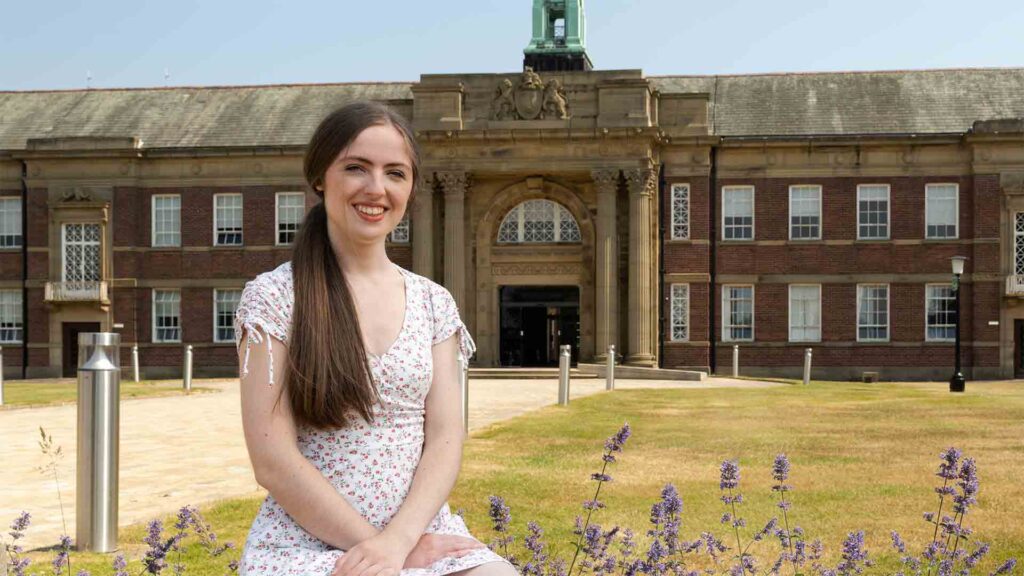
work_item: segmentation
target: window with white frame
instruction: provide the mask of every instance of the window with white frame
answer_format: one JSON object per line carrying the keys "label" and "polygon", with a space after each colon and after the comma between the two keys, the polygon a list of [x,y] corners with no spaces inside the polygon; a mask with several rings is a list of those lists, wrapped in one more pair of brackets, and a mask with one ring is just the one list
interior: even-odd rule
{"label": "window with white frame", "polygon": [[406,244],[410,242],[410,227],[409,212],[407,210],[403,217],[389,235],[389,241],[393,243]]}
{"label": "window with white frame", "polygon": [[689,184],[677,184],[671,185],[671,238],[675,240],[687,240],[690,236],[690,188]]}
{"label": "window with white frame", "polygon": [[671,284],[671,305],[670,309],[671,337],[671,341],[689,341],[689,284]]}
{"label": "window with white frame", "polygon": [[62,225],[62,253],[63,267],[62,278],[63,282],[68,283],[67,290],[88,290],[101,280],[102,263],[101,256],[101,225],[94,223],[67,223]]}
{"label": "window with white frame", "polygon": [[5,248],[18,248],[22,246],[22,226],[21,199],[18,197],[4,197],[0,199],[0,249]]}
{"label": "window with white frame", "polygon": [[955,341],[956,320],[955,315],[955,297],[952,285],[946,284],[928,284],[926,288],[926,341]]}
{"label": "window with white frame", "polygon": [[790,187],[790,239],[796,240],[815,239],[821,239],[821,217],[822,207],[821,194],[822,190],[821,186],[811,185],[796,185]]}
{"label": "window with white frame", "polygon": [[214,289],[214,342],[233,342],[235,337],[234,328],[234,321],[236,310],[240,300],[242,291],[237,289]]}
{"label": "window with white frame", "polygon": [[544,199],[535,199],[522,202],[507,213],[500,226],[497,239],[498,243],[581,243],[581,234],[578,224],[567,208],[553,201]]}
{"label": "window with white frame", "polygon": [[181,202],[180,195],[153,195],[152,200],[152,247],[177,247],[181,245],[180,220]]}
{"label": "window with white frame", "polygon": [[1014,222],[1014,248],[1015,252],[1014,257],[1014,271],[1015,275],[1024,275],[1024,212],[1016,212]]}
{"label": "window with white frame", "polygon": [[754,304],[753,297],[755,288],[751,285],[726,285],[722,286],[723,341],[752,341],[754,337]]}
{"label": "window with white frame", "polygon": [[304,217],[305,209],[305,194],[300,192],[282,192],[276,194],[276,245],[287,245],[293,243],[298,230]]}
{"label": "window with white frame", "polygon": [[754,236],[754,186],[728,186],[723,188],[723,240],[752,240]]}
{"label": "window with white frame", "polygon": [[241,194],[235,193],[231,194],[214,194],[214,220],[215,236],[214,245],[219,246],[239,246],[243,244],[243,199]]}
{"label": "window with white frame", "polygon": [[889,341],[889,286],[884,284],[865,284],[858,286],[857,302],[858,312],[858,341]]}
{"label": "window with white frame", "polygon": [[789,285],[789,341],[794,342],[819,342],[821,338],[821,285]]}
{"label": "window with white frame", "polygon": [[158,290],[153,290],[153,342],[168,342],[172,343],[181,341],[180,292],[176,290]]}
{"label": "window with white frame", "polygon": [[958,238],[958,184],[927,184],[926,189],[926,238]]}
{"label": "window with white frame", "polygon": [[890,200],[890,189],[888,185],[859,185],[857,190],[858,214],[858,220],[857,239],[889,239],[890,214],[889,204]]}
{"label": "window with white frame", "polygon": [[21,290],[0,290],[0,343],[21,343],[23,338],[22,294]]}

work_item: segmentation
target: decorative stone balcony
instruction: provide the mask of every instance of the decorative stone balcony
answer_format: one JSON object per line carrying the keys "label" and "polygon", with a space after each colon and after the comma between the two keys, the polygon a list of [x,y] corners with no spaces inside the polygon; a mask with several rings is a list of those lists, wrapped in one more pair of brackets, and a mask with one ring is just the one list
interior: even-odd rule
{"label": "decorative stone balcony", "polygon": [[1008,296],[1024,297],[1024,275],[1011,275],[1006,277],[1006,290],[1005,294]]}
{"label": "decorative stone balcony", "polygon": [[44,300],[48,303],[93,302],[109,305],[108,286],[107,282],[99,281],[69,281],[67,282],[47,282],[45,286]]}

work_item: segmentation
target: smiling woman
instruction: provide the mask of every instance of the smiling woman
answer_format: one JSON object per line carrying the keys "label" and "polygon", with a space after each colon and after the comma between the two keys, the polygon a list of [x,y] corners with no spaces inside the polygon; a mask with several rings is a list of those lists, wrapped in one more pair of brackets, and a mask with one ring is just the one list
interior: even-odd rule
{"label": "smiling woman", "polygon": [[[307,149],[304,165],[306,181],[323,201],[311,210],[298,233],[292,261],[247,283],[235,319],[240,356],[243,426],[256,480],[270,492],[252,525],[242,558],[241,573],[252,575],[394,576],[408,569],[425,576],[470,572],[475,576],[514,576],[514,568],[470,535],[461,517],[451,514],[446,501],[459,470],[463,437],[457,382],[457,351],[468,359],[476,349],[449,292],[432,281],[399,268],[387,259],[385,239],[401,220],[413,196],[418,173],[418,151],[407,122],[384,105],[358,102],[337,110],[320,124]],[[284,366],[281,382],[274,380],[274,366]]]}

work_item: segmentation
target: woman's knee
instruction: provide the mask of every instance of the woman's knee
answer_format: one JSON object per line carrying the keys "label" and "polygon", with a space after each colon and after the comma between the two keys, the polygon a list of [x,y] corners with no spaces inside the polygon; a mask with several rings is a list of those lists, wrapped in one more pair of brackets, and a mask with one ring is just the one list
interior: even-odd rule
{"label": "woman's knee", "polygon": [[518,571],[509,564],[505,562],[496,561],[483,564],[461,571],[454,573],[448,576],[518,576]]}

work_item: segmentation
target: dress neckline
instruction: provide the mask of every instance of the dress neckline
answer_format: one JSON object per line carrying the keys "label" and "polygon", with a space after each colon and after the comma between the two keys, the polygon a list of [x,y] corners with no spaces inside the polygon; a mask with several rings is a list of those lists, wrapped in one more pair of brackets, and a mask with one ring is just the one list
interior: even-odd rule
{"label": "dress neckline", "polygon": [[403,338],[407,330],[407,325],[410,318],[410,306],[411,302],[410,293],[410,284],[409,277],[405,270],[397,264],[392,263],[394,267],[398,270],[403,279],[404,295],[403,293],[404,303],[403,318],[399,333],[385,351],[379,355],[369,351],[366,347],[364,341],[364,347],[368,356],[378,360],[382,359],[390,355],[398,344]]}

